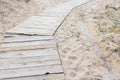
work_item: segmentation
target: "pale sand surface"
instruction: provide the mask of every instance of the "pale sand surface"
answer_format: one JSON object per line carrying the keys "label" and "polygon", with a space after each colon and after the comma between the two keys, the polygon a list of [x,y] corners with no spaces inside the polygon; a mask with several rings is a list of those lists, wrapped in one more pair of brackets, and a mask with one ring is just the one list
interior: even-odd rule
{"label": "pale sand surface", "polygon": [[120,32],[120,0],[94,0],[84,5],[74,9],[69,15],[67,18],[60,27],[56,34],[57,43],[58,47],[61,57],[64,68],[65,73],[66,77],[66,80],[119,80],[120,78]]}

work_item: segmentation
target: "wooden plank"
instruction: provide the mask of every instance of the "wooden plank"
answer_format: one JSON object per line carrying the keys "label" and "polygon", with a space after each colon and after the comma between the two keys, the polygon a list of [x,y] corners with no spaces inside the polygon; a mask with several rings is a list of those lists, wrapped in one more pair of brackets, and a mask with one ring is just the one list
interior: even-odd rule
{"label": "wooden plank", "polygon": [[35,35],[52,35],[54,31],[54,30],[43,29],[39,29],[27,28],[27,29],[23,27],[18,28],[16,27],[6,32],[9,34],[9,33],[18,34],[22,34]]}
{"label": "wooden plank", "polygon": [[54,37],[52,36],[23,36],[17,35],[19,36],[11,35],[5,35],[5,37],[3,43],[17,42],[21,42],[34,41],[44,41],[45,40],[46,41],[53,40]]}
{"label": "wooden plank", "polygon": [[27,68],[15,69],[1,70],[0,71],[0,79],[9,78],[20,77],[31,76],[38,75],[42,75],[47,73],[51,73],[49,74],[54,73],[59,73],[63,72],[63,70],[61,66],[62,65],[52,65],[50,66],[36,67]]}
{"label": "wooden plank", "polygon": [[57,15],[53,14],[42,13],[39,15],[37,16],[43,16],[54,17],[64,17],[65,14],[60,15],[56,14]]}
{"label": "wooden plank", "polygon": [[30,34],[27,35],[23,34],[19,34],[9,33],[5,33],[4,37],[11,37],[20,36],[18,37],[25,36],[41,36],[39,35],[28,35]]}
{"label": "wooden plank", "polygon": [[[36,17],[30,20],[25,21],[23,24],[20,24],[20,25],[23,25],[24,24],[25,26],[27,25],[30,25],[30,24],[32,25],[32,24],[34,25],[34,24],[38,24],[39,26],[40,24],[49,24],[50,25],[50,24],[55,22],[59,23],[59,19],[60,17],[59,16],[56,16],[56,17],[55,16],[42,16],[41,14],[40,16],[35,16]],[[27,24],[25,25],[25,24]],[[43,13],[44,14],[44,13]]]}
{"label": "wooden plank", "polygon": [[39,76],[35,76],[23,77],[14,78],[4,79],[5,80],[64,80],[64,74],[62,73],[58,73],[60,74],[51,74]]}
{"label": "wooden plank", "polygon": [[[65,9],[64,7],[62,8],[56,8],[50,9],[46,9],[45,12],[55,12],[59,13],[60,11],[60,13],[70,11],[72,9],[67,8],[69,9]],[[58,12],[58,10],[59,10],[59,11]]]}
{"label": "wooden plank", "polygon": [[15,51],[5,52],[1,52],[0,55],[0,59],[12,58],[16,58],[27,57],[32,57],[41,56],[54,55],[58,55],[57,49],[51,48],[52,49],[48,49],[34,50],[20,51]]}
{"label": "wooden plank", "polygon": [[1,52],[14,51],[18,51],[29,50],[42,49],[55,48],[56,48],[56,45],[52,44],[44,44],[40,45],[34,45],[28,46],[14,47],[6,47],[8,48],[4,47],[6,48],[1,48],[0,50],[0,54]]}
{"label": "wooden plank", "polygon": [[0,62],[1,64],[0,67],[2,64],[9,64],[22,63],[30,62],[33,61],[31,62],[35,61],[39,61],[52,60],[59,59],[59,56],[56,52],[56,55],[48,55],[46,56],[47,55],[43,56],[29,57],[24,57],[14,58],[10,58],[0,59]]}
{"label": "wooden plank", "polygon": [[59,11],[70,10],[72,8],[71,4],[68,4],[64,5],[59,5],[61,6],[55,5],[49,8],[45,9],[46,10],[52,10]]}
{"label": "wooden plank", "polygon": [[45,13],[41,13],[41,14],[37,16],[41,16],[54,17],[65,17],[63,16],[67,13],[66,12],[60,13],[55,13],[49,12],[51,13],[47,12],[43,12]]}
{"label": "wooden plank", "polygon": [[19,28],[26,28],[24,27],[33,28],[42,29],[46,30],[46,29],[50,30],[54,30],[54,27],[52,27],[56,24],[57,24],[59,23],[55,21],[55,23],[53,24],[50,22],[46,23],[48,22],[39,22],[35,21],[37,22],[35,23],[30,24],[32,23],[26,23],[22,25],[21,24]]}
{"label": "wooden plank", "polygon": [[[49,20],[45,20],[38,17],[34,18],[24,21],[21,25],[20,23],[18,26],[15,27],[20,27],[24,26],[23,27],[28,26],[32,25],[30,26],[40,25],[44,23],[45,24],[49,24],[49,25],[55,22],[56,20],[57,19],[51,20],[53,19]],[[41,17],[43,17],[42,15]]]}
{"label": "wooden plank", "polygon": [[53,22],[57,20],[59,18],[57,17],[52,17],[48,16],[50,17],[46,16],[34,16],[29,19],[23,22],[25,23],[29,22],[27,23],[32,22],[37,22],[35,21],[42,22],[40,21],[47,22]]}
{"label": "wooden plank", "polygon": [[36,25],[24,26],[20,27],[23,28],[21,27],[28,29],[26,28],[31,29],[29,28],[34,29],[41,29],[50,30],[54,32],[55,31],[55,27],[59,25],[56,23],[54,24],[49,24],[51,25],[46,24]]}
{"label": "wooden plank", "polygon": [[0,70],[7,69],[12,69],[25,68],[34,67],[39,66],[39,67],[43,66],[54,65],[59,64],[60,65],[61,64],[59,59],[55,60],[51,60],[41,61],[32,61],[19,63],[14,63],[16,64],[12,63],[8,63],[6,64],[4,63],[0,65]]}
{"label": "wooden plank", "polygon": [[[44,30],[48,29],[46,30],[52,30],[54,33],[55,28],[59,26],[59,24],[56,20],[53,24],[51,23],[46,23],[42,22],[44,23],[37,25],[39,24],[31,24],[33,25],[29,24],[31,25],[21,26],[21,29],[22,27],[25,28],[38,29],[46,29]],[[59,19],[59,23],[62,19],[62,17],[60,21]]]}
{"label": "wooden plank", "polygon": [[46,13],[41,13],[40,16],[57,16],[55,17],[59,16],[57,17],[61,16],[59,17],[65,17],[67,13],[66,12],[62,13],[58,13],[48,12],[44,12]]}
{"label": "wooden plank", "polygon": [[59,15],[63,15],[68,14],[69,11],[63,12],[57,12],[51,11],[47,11],[43,13],[46,14],[52,14]]}
{"label": "wooden plank", "polygon": [[50,44],[56,45],[55,41],[54,40],[50,40],[48,41],[34,41],[30,42],[29,41],[27,42],[12,43],[3,43],[1,46],[1,48],[10,47],[21,47],[24,46],[22,47],[26,46],[30,46],[34,45],[32,46],[36,45],[40,45],[47,44],[45,45]]}

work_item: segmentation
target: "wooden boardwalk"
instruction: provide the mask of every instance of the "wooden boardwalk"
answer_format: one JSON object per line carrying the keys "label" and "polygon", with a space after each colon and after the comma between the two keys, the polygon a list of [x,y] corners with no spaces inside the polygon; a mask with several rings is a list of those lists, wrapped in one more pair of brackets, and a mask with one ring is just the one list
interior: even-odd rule
{"label": "wooden boardwalk", "polygon": [[[61,63],[55,40],[54,39],[54,34],[59,26],[60,25],[71,10],[73,8],[84,3],[88,2],[90,0],[72,0],[61,4],[52,6],[48,8],[39,16],[34,16],[20,24],[14,28],[6,32],[3,44],[1,45],[0,54],[0,80],[64,80],[64,72]],[[52,79],[45,78],[49,75],[53,77]]]}

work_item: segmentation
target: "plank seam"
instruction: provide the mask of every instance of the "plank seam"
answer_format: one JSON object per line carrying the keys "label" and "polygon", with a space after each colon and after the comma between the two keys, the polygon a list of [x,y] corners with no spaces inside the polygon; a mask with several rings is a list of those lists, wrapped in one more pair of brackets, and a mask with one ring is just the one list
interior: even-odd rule
{"label": "plank seam", "polygon": [[[43,76],[48,75],[48,74],[43,74],[39,75],[35,75],[25,76],[14,77],[8,78],[4,78],[0,79],[0,80],[11,79],[18,78],[31,77]],[[51,74],[63,74],[65,72],[57,72],[55,73],[49,73],[49,76]]]}

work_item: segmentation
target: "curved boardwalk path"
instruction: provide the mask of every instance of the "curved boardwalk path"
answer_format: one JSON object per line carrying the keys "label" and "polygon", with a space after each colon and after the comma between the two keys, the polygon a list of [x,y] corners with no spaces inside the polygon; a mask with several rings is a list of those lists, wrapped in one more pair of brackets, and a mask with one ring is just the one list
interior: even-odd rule
{"label": "curved boardwalk path", "polygon": [[59,55],[57,48],[56,43],[54,39],[54,34],[60,25],[72,9],[73,8],[84,3],[88,2],[90,0],[72,0],[61,4],[52,6],[48,8],[39,16],[34,16],[27,20],[23,22],[23,23],[8,31],[5,36],[4,41],[1,47],[2,47],[0,51],[0,80],[64,80],[64,71],[63,71]]}

